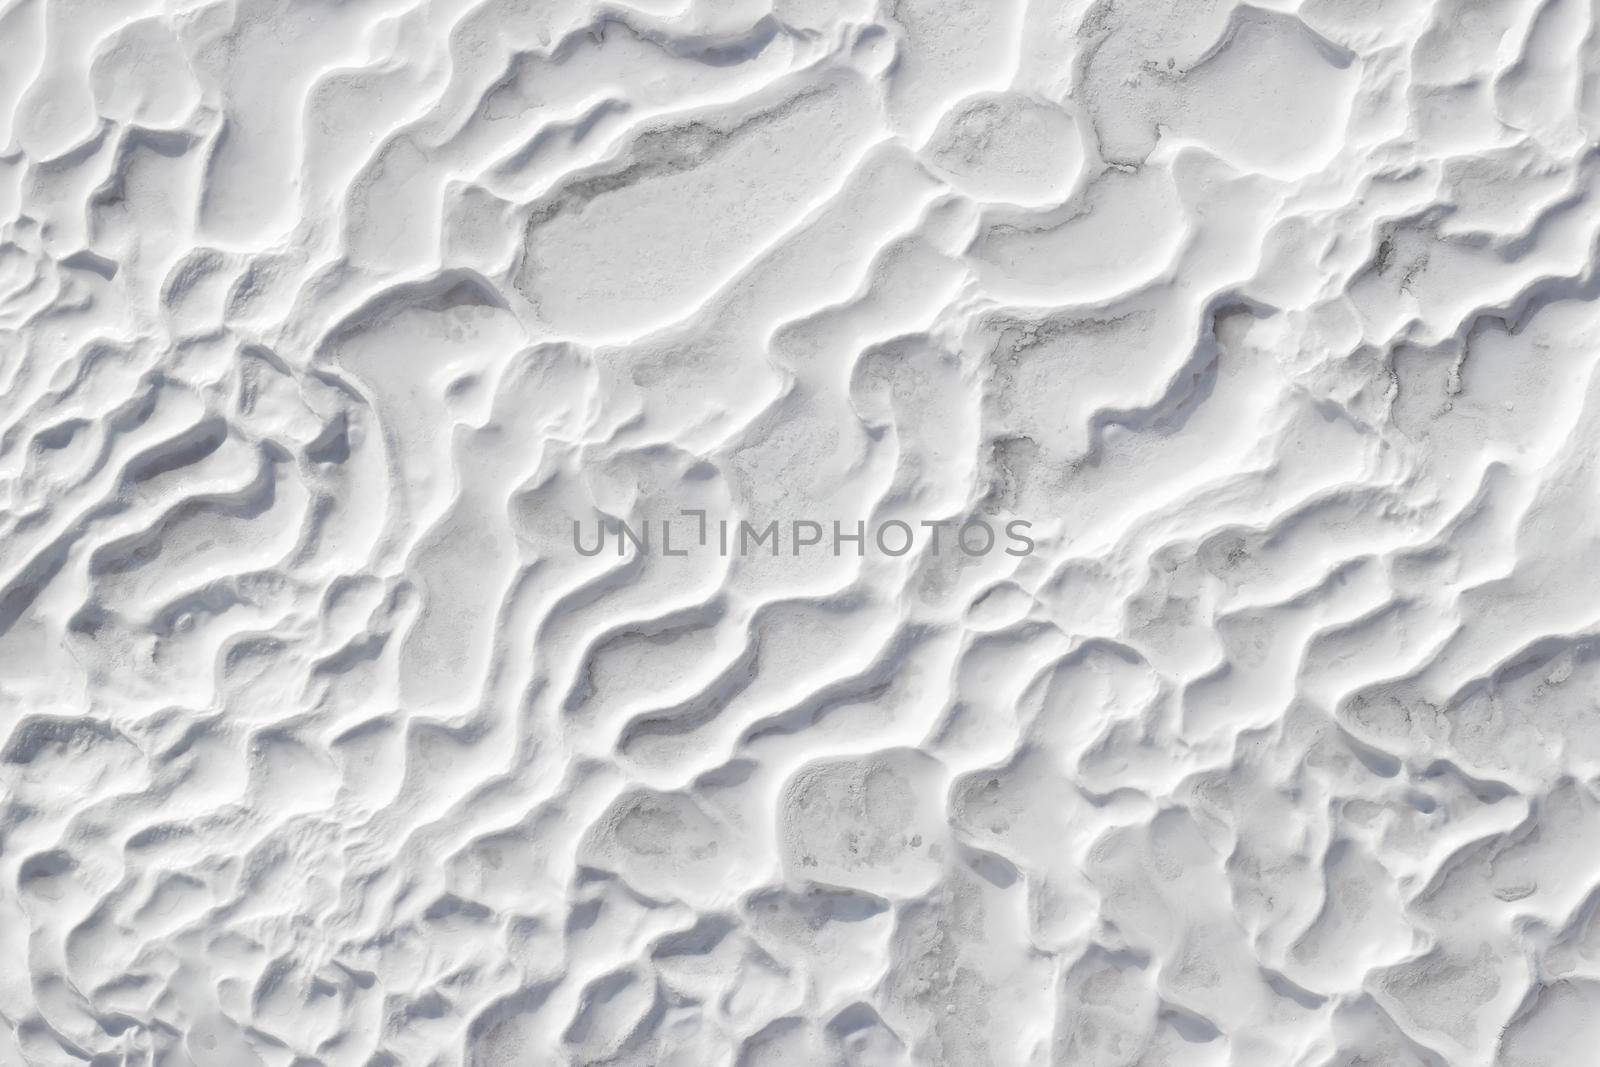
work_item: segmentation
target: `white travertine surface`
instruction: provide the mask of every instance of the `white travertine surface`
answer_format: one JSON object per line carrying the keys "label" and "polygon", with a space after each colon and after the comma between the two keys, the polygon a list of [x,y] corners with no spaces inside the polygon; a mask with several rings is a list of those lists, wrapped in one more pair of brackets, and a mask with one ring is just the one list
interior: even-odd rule
{"label": "white travertine surface", "polygon": [[638,1065],[1065,1067],[1592,1067],[1600,1040],[1600,79],[1594,10],[1583,0],[877,0],[0,0],[0,1065]]}

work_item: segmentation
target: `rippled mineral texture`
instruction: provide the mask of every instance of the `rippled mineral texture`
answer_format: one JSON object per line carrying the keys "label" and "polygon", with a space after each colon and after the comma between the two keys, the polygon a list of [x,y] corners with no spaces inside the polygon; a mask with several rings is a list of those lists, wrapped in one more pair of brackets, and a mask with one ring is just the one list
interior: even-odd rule
{"label": "rippled mineral texture", "polygon": [[1587,0],[600,0],[0,0],[0,1067],[948,1065],[952,1067],[1594,1067],[1600,1046],[1600,169],[1597,28]]}

